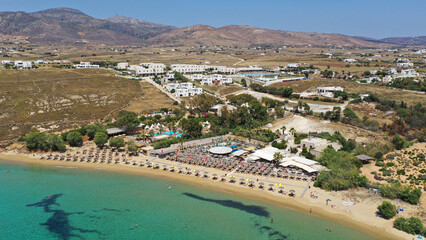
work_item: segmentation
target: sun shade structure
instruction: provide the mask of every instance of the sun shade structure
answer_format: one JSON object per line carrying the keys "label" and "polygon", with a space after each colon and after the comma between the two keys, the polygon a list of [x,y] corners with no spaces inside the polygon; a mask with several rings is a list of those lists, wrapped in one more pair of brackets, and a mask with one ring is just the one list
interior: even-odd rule
{"label": "sun shade structure", "polygon": [[232,152],[232,149],[229,147],[214,147],[209,150],[209,152],[212,154],[223,155],[228,154]]}
{"label": "sun shade structure", "polygon": [[371,160],[374,160],[374,158],[366,155],[358,155],[357,158],[362,161],[367,161],[367,162]]}
{"label": "sun shade structure", "polygon": [[244,150],[238,150],[233,152],[232,151],[232,155],[236,156],[240,156],[248,152]]}

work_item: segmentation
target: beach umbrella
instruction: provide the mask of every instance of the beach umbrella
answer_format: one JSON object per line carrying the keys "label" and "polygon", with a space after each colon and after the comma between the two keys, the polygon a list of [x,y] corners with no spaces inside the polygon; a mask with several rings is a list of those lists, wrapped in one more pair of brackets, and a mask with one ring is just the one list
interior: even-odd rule
{"label": "beach umbrella", "polygon": [[265,183],[261,182],[258,184],[263,186],[264,184]]}
{"label": "beach umbrella", "polygon": [[275,185],[273,184],[269,184],[270,187],[273,187]]}
{"label": "beach umbrella", "polygon": [[295,190],[289,190],[290,193],[295,193]]}

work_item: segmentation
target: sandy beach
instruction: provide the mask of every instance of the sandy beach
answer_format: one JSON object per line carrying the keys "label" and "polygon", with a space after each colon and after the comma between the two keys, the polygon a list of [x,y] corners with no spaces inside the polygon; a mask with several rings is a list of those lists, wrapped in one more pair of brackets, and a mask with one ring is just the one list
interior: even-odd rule
{"label": "sandy beach", "polygon": [[[224,172],[217,169],[207,168],[190,165],[144,156],[135,157],[131,160],[144,161],[149,161],[161,166],[165,165],[191,169],[202,171],[207,171],[209,175],[216,174],[219,178],[225,174],[236,177],[237,183],[214,181],[210,178],[206,179],[192,175],[174,173],[158,169],[120,164],[107,164],[45,160],[40,159],[41,155],[18,154],[11,152],[7,153],[0,153],[0,160],[6,162],[21,164],[38,166],[55,167],[76,168],[97,171],[104,171],[145,176],[148,177],[157,177],[205,188],[212,191],[216,191],[265,202],[286,208],[313,215],[314,216],[338,222],[352,227],[369,234],[379,239],[413,239],[414,236],[407,234],[392,227],[393,220],[388,221],[375,216],[376,207],[384,200],[379,196],[373,195],[364,189],[335,192],[328,192],[312,186],[312,183],[286,179],[280,179],[279,183],[282,183],[286,190],[293,189],[297,193],[295,198],[280,194],[276,190],[273,192],[267,190],[267,184],[264,190],[256,188],[251,188],[238,184],[238,179],[243,178],[249,178],[255,181],[257,177],[249,175]],[[423,211],[420,206],[414,206],[403,202],[391,201],[405,209],[397,216],[414,216]],[[278,179],[268,179],[265,177],[259,177],[259,181],[267,183],[278,183]],[[327,199],[331,199],[330,203],[326,204]],[[310,197],[315,195],[319,198]]]}

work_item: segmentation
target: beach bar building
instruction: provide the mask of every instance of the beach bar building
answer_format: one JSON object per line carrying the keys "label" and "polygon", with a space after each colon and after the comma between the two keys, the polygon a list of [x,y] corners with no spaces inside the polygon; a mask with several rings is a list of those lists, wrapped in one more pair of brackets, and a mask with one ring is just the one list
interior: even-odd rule
{"label": "beach bar building", "polygon": [[176,150],[177,149],[173,148],[169,147],[170,148],[165,148],[153,150],[150,150],[148,151],[149,155],[153,157],[164,158],[168,156],[173,156],[175,154]]}

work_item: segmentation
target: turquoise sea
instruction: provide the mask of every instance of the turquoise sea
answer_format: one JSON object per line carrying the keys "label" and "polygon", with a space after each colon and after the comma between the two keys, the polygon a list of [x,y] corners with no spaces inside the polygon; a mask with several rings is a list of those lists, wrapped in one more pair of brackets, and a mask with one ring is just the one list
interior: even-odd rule
{"label": "turquoise sea", "polygon": [[[245,239],[336,239],[357,240],[374,238],[349,227],[302,213],[277,207],[265,203],[207,190],[163,179],[118,174],[102,171],[91,171],[78,169],[52,168],[18,165],[0,162],[0,240],[41,239],[193,239]],[[326,226],[332,228],[332,232],[325,231]],[[173,186],[170,190],[165,184]]]}

